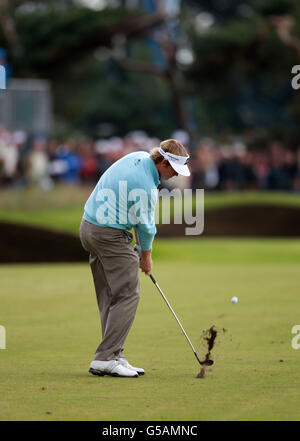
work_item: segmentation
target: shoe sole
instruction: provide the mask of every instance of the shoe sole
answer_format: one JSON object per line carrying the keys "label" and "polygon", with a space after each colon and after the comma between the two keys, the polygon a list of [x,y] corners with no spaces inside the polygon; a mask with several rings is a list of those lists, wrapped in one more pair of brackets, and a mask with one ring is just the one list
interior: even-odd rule
{"label": "shoe sole", "polygon": [[114,373],[104,373],[98,370],[96,370],[92,368],[90,368],[89,371],[89,373],[94,374],[92,375],[101,376],[108,375],[113,377],[130,378],[137,378],[139,376],[138,374],[134,376],[130,377],[128,376],[124,376]]}

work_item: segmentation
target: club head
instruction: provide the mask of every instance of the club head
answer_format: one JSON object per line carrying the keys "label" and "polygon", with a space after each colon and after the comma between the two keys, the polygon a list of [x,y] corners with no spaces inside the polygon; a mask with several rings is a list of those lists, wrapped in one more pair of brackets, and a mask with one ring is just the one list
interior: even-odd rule
{"label": "club head", "polygon": [[210,360],[206,360],[200,364],[207,366],[212,366],[214,363],[214,361],[209,359]]}

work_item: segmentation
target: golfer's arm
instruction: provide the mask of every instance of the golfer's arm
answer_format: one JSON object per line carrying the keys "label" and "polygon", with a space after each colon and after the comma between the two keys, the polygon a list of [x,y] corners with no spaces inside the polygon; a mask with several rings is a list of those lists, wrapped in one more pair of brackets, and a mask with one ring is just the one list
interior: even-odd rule
{"label": "golfer's arm", "polygon": [[146,275],[150,275],[151,274],[152,266],[152,259],[151,254],[152,250],[151,249],[149,250],[142,250],[141,253],[140,267],[142,270]]}
{"label": "golfer's arm", "polygon": [[152,192],[148,188],[148,202],[148,206],[144,206],[140,213],[140,219],[139,223],[135,227],[136,237],[138,238],[137,241],[141,247],[143,253],[143,249],[146,252],[141,256],[147,258],[151,257],[152,245],[155,236],[157,232],[155,224],[155,207],[157,200],[157,191],[155,194],[156,197],[152,200],[153,196]]}
{"label": "golfer's arm", "polygon": [[148,250],[141,250],[141,255],[142,259],[147,259],[151,257],[152,249]]}
{"label": "golfer's arm", "polygon": [[156,233],[156,229],[155,225],[141,225],[139,224],[136,229],[137,229],[137,233],[138,241],[137,241],[141,247],[142,251],[145,251],[145,253],[149,253],[149,251],[151,255],[152,244]]}

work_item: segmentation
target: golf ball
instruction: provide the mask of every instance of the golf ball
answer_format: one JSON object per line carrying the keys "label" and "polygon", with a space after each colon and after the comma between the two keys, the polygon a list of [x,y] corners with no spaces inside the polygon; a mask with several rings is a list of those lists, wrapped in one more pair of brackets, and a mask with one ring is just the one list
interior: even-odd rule
{"label": "golf ball", "polygon": [[238,299],[235,295],[233,298],[232,296],[231,302],[235,304],[238,302]]}

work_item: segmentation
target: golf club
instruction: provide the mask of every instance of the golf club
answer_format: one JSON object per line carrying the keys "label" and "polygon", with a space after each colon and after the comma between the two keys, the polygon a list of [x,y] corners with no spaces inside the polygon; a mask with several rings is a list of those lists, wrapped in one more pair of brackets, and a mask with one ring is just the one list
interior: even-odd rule
{"label": "golf club", "polygon": [[152,281],[160,293],[169,308],[176,320],[179,325],[189,344],[192,349],[195,356],[200,365],[203,365],[210,366],[214,363],[213,360],[206,360],[202,361],[200,360],[198,355],[187,334],[184,329],[179,320],[173,309],[159,286],[156,281],[152,274],[150,274],[150,277]]}
{"label": "golf club", "polygon": [[[214,364],[213,360],[208,359],[208,360],[201,361],[194,347],[179,320],[173,309],[165,296],[163,292],[157,283],[153,275],[149,274],[150,278],[156,287],[166,303],[176,320],[180,327],[190,346],[196,358],[200,365],[210,366]],[[139,243],[138,234],[136,230],[135,229],[136,242],[139,248],[135,248],[135,249],[139,254],[140,256],[140,252],[141,252]]]}

